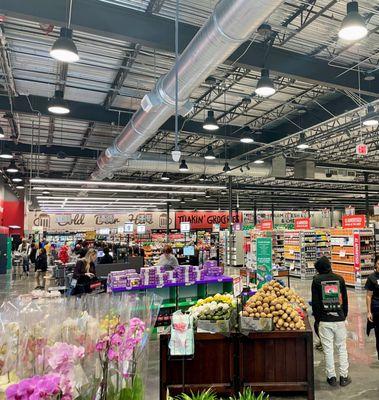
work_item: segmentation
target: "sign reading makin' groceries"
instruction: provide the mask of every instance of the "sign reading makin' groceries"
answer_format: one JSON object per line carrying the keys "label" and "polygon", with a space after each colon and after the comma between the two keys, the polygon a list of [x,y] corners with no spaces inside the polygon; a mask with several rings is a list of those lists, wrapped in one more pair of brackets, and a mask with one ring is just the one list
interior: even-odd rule
{"label": "sign reading makin' groceries", "polygon": [[[229,213],[220,211],[221,212],[205,211],[194,211],[188,212],[182,211],[184,212],[176,212],[175,221],[175,225],[176,229],[180,229],[180,224],[183,222],[190,222],[192,230],[203,229],[212,229],[214,224],[219,224],[222,229],[227,228],[229,223]],[[233,213],[232,218],[232,224],[238,223],[242,223],[242,213]]]}

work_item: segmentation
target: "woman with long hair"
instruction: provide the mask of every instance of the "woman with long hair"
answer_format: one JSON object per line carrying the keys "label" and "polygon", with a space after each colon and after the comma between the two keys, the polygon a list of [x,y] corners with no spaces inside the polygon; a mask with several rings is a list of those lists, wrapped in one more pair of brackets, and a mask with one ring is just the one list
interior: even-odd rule
{"label": "woman with long hair", "polygon": [[92,280],[96,277],[95,262],[97,258],[97,250],[92,248],[87,251],[84,257],[79,259],[76,264],[74,270],[73,277],[76,281],[76,290],[74,290],[74,294],[86,292],[90,292],[90,284]]}

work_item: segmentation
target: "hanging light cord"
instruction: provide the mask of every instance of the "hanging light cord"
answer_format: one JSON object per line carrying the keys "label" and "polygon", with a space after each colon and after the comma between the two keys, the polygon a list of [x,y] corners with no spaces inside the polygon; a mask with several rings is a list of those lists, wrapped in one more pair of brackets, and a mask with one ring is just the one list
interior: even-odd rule
{"label": "hanging light cord", "polygon": [[69,5],[68,21],[68,26],[66,27],[70,28],[71,24],[72,7],[72,0],[70,0]]}
{"label": "hanging light cord", "polygon": [[176,0],[176,4],[175,27],[175,150],[179,150],[179,132],[178,109],[178,94],[179,90],[178,73],[178,64],[179,42],[179,0]]}

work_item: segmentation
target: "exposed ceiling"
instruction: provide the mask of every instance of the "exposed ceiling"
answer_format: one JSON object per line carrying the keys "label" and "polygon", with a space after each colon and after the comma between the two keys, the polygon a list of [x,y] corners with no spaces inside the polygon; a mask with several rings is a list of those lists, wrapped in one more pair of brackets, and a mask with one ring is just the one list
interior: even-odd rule
{"label": "exposed ceiling", "polygon": [[[359,0],[360,11],[367,22],[369,35],[358,43],[348,44],[338,39],[338,29],[346,13],[346,1],[326,0],[290,0],[285,2],[267,19],[274,33],[268,36],[257,32],[221,65],[216,68],[211,78],[192,93],[193,110],[188,116],[179,118],[180,144],[184,159],[202,159],[208,145],[212,145],[218,157],[219,173],[207,173],[207,162],[203,167],[209,183],[226,185],[230,179],[222,170],[224,161],[228,161],[233,169],[232,183],[239,195],[239,206],[250,209],[255,202],[259,207],[304,208],[340,207],[350,204],[365,208],[365,178],[370,183],[369,202],[374,205],[379,201],[377,178],[379,154],[377,143],[377,127],[362,127],[361,121],[368,103],[376,104],[379,94],[378,50],[379,26],[379,0]],[[96,167],[96,160],[101,151],[105,150],[128,122],[145,94],[152,90],[158,78],[169,71],[175,62],[174,43],[175,0],[74,0],[72,18],[73,36],[81,57],[79,63],[64,65],[49,57],[49,51],[67,18],[67,2],[3,0],[0,5],[2,15],[0,48],[1,52],[0,105],[1,114],[0,123],[7,138],[0,143],[1,152],[12,152],[24,177],[37,176],[48,178],[87,179]],[[179,49],[183,49],[213,11],[216,1],[182,0],[180,4]],[[175,124],[173,117],[140,149],[146,160],[160,155],[170,163],[175,141]],[[162,173],[171,170],[164,163],[143,163],[143,168],[134,166],[114,172],[114,181],[142,182],[160,182]],[[270,172],[272,158],[285,155],[287,165],[286,174],[276,178],[253,173],[256,159],[263,159]],[[47,113],[47,102],[57,88],[61,88],[72,112],[67,116],[59,117]],[[254,96],[254,91],[263,66],[267,67],[278,91],[272,96],[264,99]],[[189,201],[181,207],[213,208],[226,207],[228,198],[214,189],[210,198],[199,197],[197,203],[191,201],[192,196],[184,196]],[[313,159],[320,170],[316,181],[302,180],[294,176],[294,165],[302,159]],[[170,172],[171,182],[198,184],[202,172],[191,173],[191,167],[187,173]],[[210,108],[214,111],[221,128],[215,134],[203,130],[202,122]],[[254,130],[255,144],[242,144],[239,140],[246,124]],[[369,156],[357,156],[355,150],[357,143],[367,143]],[[310,148],[301,152],[297,147],[300,131],[304,134]],[[3,169],[10,161],[0,160]],[[375,80],[364,79],[371,73]]]}

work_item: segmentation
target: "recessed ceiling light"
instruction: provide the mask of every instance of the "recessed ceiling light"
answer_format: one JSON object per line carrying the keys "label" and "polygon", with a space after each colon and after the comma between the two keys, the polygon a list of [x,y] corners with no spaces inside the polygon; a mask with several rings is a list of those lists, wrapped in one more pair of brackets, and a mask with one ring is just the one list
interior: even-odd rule
{"label": "recessed ceiling light", "polygon": [[77,48],[72,38],[72,29],[62,27],[60,31],[60,36],[54,43],[50,51],[50,55],[57,60],[62,62],[71,63],[79,61],[79,56]]}
{"label": "recessed ceiling light", "polygon": [[341,27],[338,33],[339,38],[349,41],[354,41],[359,40],[365,37],[368,32],[365,21],[358,11],[358,1],[352,1],[347,4],[347,14],[342,22]]}
{"label": "recessed ceiling light", "polygon": [[219,128],[219,127],[216,120],[214,116],[214,111],[210,110],[209,110],[203,124],[203,129],[212,131],[220,129]]}

